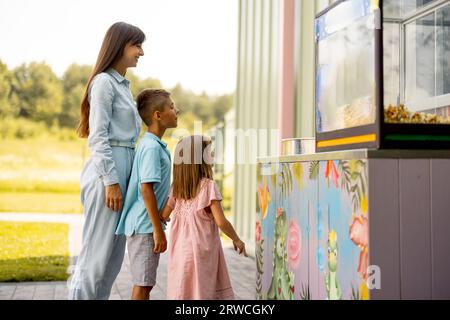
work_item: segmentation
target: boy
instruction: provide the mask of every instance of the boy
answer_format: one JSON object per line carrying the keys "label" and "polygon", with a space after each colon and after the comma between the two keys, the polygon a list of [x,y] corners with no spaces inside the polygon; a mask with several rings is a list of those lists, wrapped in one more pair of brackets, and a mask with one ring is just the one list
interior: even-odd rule
{"label": "boy", "polygon": [[166,143],[161,140],[166,130],[177,126],[177,119],[178,111],[170,97],[170,93],[161,89],[145,89],[137,96],[137,107],[141,118],[148,127],[148,131],[144,135],[138,146],[133,163],[132,171],[122,214],[115,234],[126,234],[133,285],[132,300],[149,300],[150,292],[156,281],[156,272],[159,260],[159,254],[166,250],[167,242],[159,216],[159,212],[163,207],[168,196],[170,187],[171,165],[171,159]]}

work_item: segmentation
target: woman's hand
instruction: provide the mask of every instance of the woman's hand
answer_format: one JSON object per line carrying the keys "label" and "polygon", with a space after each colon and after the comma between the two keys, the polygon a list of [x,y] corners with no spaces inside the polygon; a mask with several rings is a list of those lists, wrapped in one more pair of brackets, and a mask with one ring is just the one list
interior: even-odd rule
{"label": "woman's hand", "polygon": [[106,187],[106,206],[112,210],[118,212],[122,209],[122,195],[119,184],[115,184],[107,186]]}
{"label": "woman's hand", "polygon": [[247,256],[247,254],[245,248],[245,243],[239,239],[234,241],[233,242],[234,249],[238,251],[238,253],[244,255],[246,258]]}

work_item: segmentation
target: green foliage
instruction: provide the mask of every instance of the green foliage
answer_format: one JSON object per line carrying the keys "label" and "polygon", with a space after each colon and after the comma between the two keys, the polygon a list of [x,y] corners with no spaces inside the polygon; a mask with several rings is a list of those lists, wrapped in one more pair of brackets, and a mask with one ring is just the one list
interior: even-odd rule
{"label": "green foliage", "polygon": [[354,184],[351,189],[352,194],[352,198],[353,208],[354,212],[357,212],[361,205],[362,198],[367,195],[366,194],[366,190],[365,185],[366,187],[365,170],[365,164],[364,166],[360,172],[356,172],[352,174],[352,181],[354,181]]}
{"label": "green foliage", "polygon": [[61,128],[55,123],[50,127],[43,121],[34,121],[24,118],[20,118],[15,119],[11,117],[0,119],[0,139],[29,139],[43,137],[52,137],[62,141],[75,140],[77,139],[76,131],[71,128]]}
{"label": "green foliage", "polygon": [[181,110],[181,114],[179,123],[179,127],[183,127],[189,130],[193,129],[193,124],[195,120],[202,121],[204,128],[206,129],[224,120],[225,115],[232,105],[233,99],[232,94],[219,96],[209,96],[204,93],[198,95],[190,91],[183,89],[181,85],[178,84],[171,90],[172,98],[177,106]]}
{"label": "green foliage", "polygon": [[28,65],[24,64],[14,69],[13,72],[12,93],[14,97],[12,102],[19,110],[19,116],[37,121],[43,121],[50,126],[57,120],[57,115],[62,111],[63,91],[60,79],[56,76],[48,65],[44,63],[33,62]]}
{"label": "green foliage", "polygon": [[284,199],[285,198],[292,192],[293,188],[293,182],[292,173],[290,168],[290,164],[284,163],[282,165],[282,169],[280,173],[280,180],[279,184],[281,188],[281,195]]}
{"label": "green foliage", "polygon": [[338,166],[338,171],[341,178],[341,188],[342,188],[352,195],[352,199],[353,211],[357,212],[361,204],[362,198],[367,196],[367,191],[366,187],[367,183],[367,167],[365,162],[361,160],[353,160],[349,161],[345,160],[340,160]]}
{"label": "green foliage", "polygon": [[44,132],[49,130],[44,122],[35,122],[22,118],[15,119],[8,117],[0,120],[0,138],[5,139],[13,139],[11,138],[25,139],[34,138],[42,134]]}
{"label": "green foliage", "polygon": [[17,115],[17,111],[14,107],[9,101],[11,92],[12,76],[6,65],[0,61],[0,117],[13,116]]}
{"label": "green foliage", "polygon": [[309,179],[312,180],[316,180],[319,174],[320,165],[319,161],[312,161],[311,163],[310,161],[309,174]]}
{"label": "green foliage", "polygon": [[356,287],[356,289],[352,284],[352,291],[351,300],[362,300],[361,293],[360,295],[359,288]]}
{"label": "green foliage", "polygon": [[142,80],[137,76],[131,70],[126,72],[126,77],[130,82],[130,88],[133,96],[136,97],[142,90],[147,89],[151,89],[162,88],[162,86],[159,80],[152,78],[147,78]]}
{"label": "green foliage", "polygon": [[286,238],[288,227],[286,212],[283,210],[280,215],[277,215],[275,222],[274,244],[272,270],[272,279],[267,296],[268,300],[294,300],[294,296],[295,286],[294,288],[295,277],[294,273],[288,271],[288,260],[286,243],[287,239]]}
{"label": "green foliage", "polygon": [[339,175],[341,178],[341,188],[347,191],[347,193],[350,193],[351,189],[351,181],[352,175],[349,163],[349,161],[344,160],[340,160],[338,163],[338,171]]}
{"label": "green foliage", "polygon": [[263,290],[262,285],[264,270],[263,265],[264,267],[264,249],[263,245],[264,243],[264,239],[262,239],[258,242],[256,242],[256,264],[257,268],[256,283],[256,299],[261,301],[264,297],[263,296]]}
{"label": "green foliage", "polygon": [[[0,60],[0,120],[15,118],[26,119],[35,122],[37,126],[27,124],[29,128],[17,129],[16,125],[25,125],[22,121],[10,124],[0,133],[2,136],[22,138],[35,137],[36,131],[43,130],[43,126],[57,130],[60,126],[74,131],[79,120],[80,107],[92,66],[71,64],[60,80],[46,63],[33,62],[29,64],[24,64],[11,71]],[[182,113],[179,119],[179,128],[184,128],[190,131],[194,129],[194,121],[202,121],[203,129],[206,130],[223,121],[226,113],[231,107],[233,102],[232,94],[217,96],[210,96],[205,93],[199,94],[183,89],[180,85],[176,85],[173,89],[167,88],[172,94],[172,98]],[[162,86],[159,80],[152,78],[141,79],[129,70],[126,76],[131,81],[131,90],[134,97],[145,88],[161,88]],[[65,134],[68,139],[70,135]]]}
{"label": "green foliage", "polygon": [[61,113],[59,115],[59,122],[61,126],[75,128],[78,122],[79,118],[81,101],[83,97],[92,67],[87,65],[83,65],[71,64],[62,77],[62,82],[64,95],[64,99]]}
{"label": "green foliage", "polygon": [[311,295],[310,291],[309,286],[308,284],[302,284],[301,295],[301,300],[311,300]]}

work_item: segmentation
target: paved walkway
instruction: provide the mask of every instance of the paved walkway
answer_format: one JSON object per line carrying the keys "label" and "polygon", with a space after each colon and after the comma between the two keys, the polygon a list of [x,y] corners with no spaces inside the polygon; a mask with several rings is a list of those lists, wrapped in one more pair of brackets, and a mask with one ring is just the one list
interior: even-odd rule
{"label": "paved walkway", "polygon": [[[24,282],[22,283],[0,283],[0,300],[64,300],[67,296],[67,286],[66,282]],[[237,299],[251,300],[255,299],[256,265],[253,257],[244,257],[240,256],[232,248],[226,247],[224,251],[227,264],[233,288]],[[82,216],[78,215],[38,214],[20,214],[12,213],[10,214],[0,214],[0,220],[9,221],[47,222],[60,223],[69,223],[71,236],[71,253],[78,253],[81,242],[82,223],[83,221]],[[131,276],[130,276],[128,255],[126,254],[122,268],[112,290],[110,300],[128,300],[131,296]],[[151,298],[157,300],[164,300],[166,295],[165,291],[167,276],[167,252],[161,255],[157,278],[157,285],[152,289]]]}
{"label": "paved walkway", "polygon": [[[66,282],[25,282],[23,283],[0,283],[0,300],[64,300],[67,296],[67,286]],[[237,299],[251,300],[255,299],[255,280],[256,272],[254,259],[250,257],[244,257],[240,256],[231,248],[224,248],[225,256],[233,288]],[[126,254],[121,271],[113,287],[110,300],[128,300],[131,296],[131,278],[129,270],[129,262],[128,257]],[[161,255],[160,263],[157,276],[157,283],[151,294],[151,299],[160,300],[164,300],[166,295],[165,289],[167,276],[167,253]]]}

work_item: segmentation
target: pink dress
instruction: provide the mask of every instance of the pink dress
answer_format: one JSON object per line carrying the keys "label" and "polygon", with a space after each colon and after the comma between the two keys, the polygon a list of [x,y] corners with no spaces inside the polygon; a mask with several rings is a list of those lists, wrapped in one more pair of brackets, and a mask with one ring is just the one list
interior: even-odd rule
{"label": "pink dress", "polygon": [[171,223],[168,252],[167,295],[167,300],[195,300],[199,299],[204,300],[234,299],[234,294],[231,285],[219,235],[219,230],[211,213],[206,213],[205,208],[210,206],[212,200],[222,200],[217,184],[212,180],[203,178],[198,194],[194,199],[186,200],[176,200],[170,193],[168,203],[173,210],[171,217]]}

